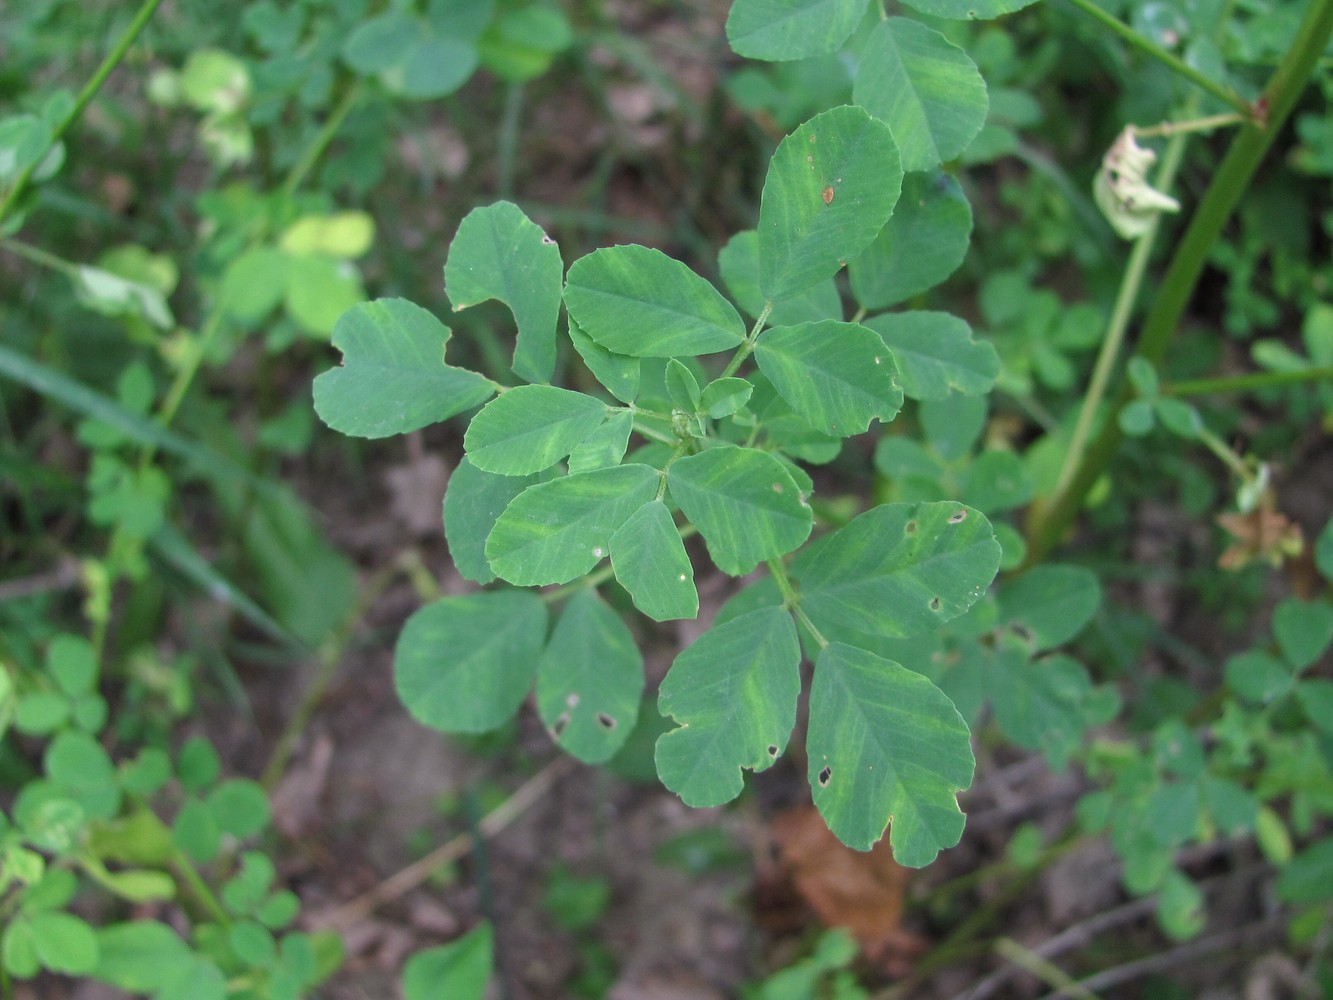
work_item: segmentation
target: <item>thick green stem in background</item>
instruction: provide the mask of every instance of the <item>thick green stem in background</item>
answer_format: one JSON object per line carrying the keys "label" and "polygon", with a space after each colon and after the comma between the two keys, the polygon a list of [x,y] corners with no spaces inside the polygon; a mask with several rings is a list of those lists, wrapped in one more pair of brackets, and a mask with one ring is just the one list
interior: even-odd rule
{"label": "thick green stem in background", "polygon": [[[1142,328],[1136,353],[1159,366],[1190,300],[1210,252],[1268,150],[1311,77],[1333,32],[1333,0],[1312,1],[1287,53],[1270,80],[1256,106],[1262,113],[1263,125],[1247,124],[1238,132],[1179,243]],[[1029,564],[1041,560],[1068,530],[1095,482],[1109,466],[1118,451],[1122,435],[1114,415],[1109,413],[1100,433],[1084,455],[1068,483],[1047,505],[1034,505],[1027,526]],[[1116,408],[1131,398],[1124,390]]]}

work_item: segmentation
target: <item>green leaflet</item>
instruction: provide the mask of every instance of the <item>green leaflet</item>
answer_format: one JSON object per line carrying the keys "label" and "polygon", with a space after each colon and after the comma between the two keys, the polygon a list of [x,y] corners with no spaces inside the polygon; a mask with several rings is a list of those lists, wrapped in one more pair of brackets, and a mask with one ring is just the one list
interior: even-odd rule
{"label": "green leaflet", "polygon": [[633,357],[670,357],[713,353],[733,348],[744,340],[744,324],[732,305],[709,283],[682,263],[656,250],[633,244],[599,249],[575,262],[569,270],[564,295],[570,317],[589,337],[607,351]]}
{"label": "green leaflet", "polygon": [[554,242],[513,203],[501,202],[471,211],[461,223],[450,246],[444,271],[446,292],[456,312],[489,299],[497,299],[511,308],[519,330],[512,364],[514,373],[528,382],[546,383],[551,379],[556,359],[556,329],[560,311],[563,269],[560,251]]}
{"label": "green leaflet", "polygon": [[753,59],[776,61],[796,60],[836,52],[852,34],[865,12],[869,0],[735,0],[726,23],[727,38],[737,54]]}
{"label": "green leaflet", "polygon": [[[756,230],[745,230],[736,234],[718,253],[718,266],[725,286],[739,307],[751,317],[757,318],[764,308],[765,298],[760,289],[759,236]],[[771,325],[788,325],[843,318],[842,300],[832,278],[810,286],[791,297],[774,302],[768,320]]]}
{"label": "green leaflet", "polygon": [[530,487],[516,498],[498,518],[484,549],[493,571],[503,579],[523,587],[564,583],[588,572],[608,554],[611,537],[638,507],[654,499],[660,476],[658,470],[643,464],[631,464],[571,475]]}
{"label": "green leaflet", "polygon": [[494,943],[492,924],[483,921],[477,927],[446,945],[421,950],[412,955],[404,965],[402,981],[405,1000],[432,1000],[446,996],[452,1000],[482,1000],[492,975]]}
{"label": "green leaflet", "polygon": [[891,216],[901,188],[902,174],[897,146],[888,126],[869,117],[862,108],[843,106],[826,111],[803,124],[780,143],[771,160],[762,193],[759,223],[760,290],[767,302],[790,298],[835,274],[868,246]]}
{"label": "green leaflet", "polygon": [[543,385],[525,385],[510,389],[492,400],[474,417],[465,434],[464,447],[470,460],[480,469],[503,475],[527,475],[542,471],[568,455],[576,446],[601,425],[607,414],[607,406],[593,397],[569,390]]}
{"label": "green leaflet", "polygon": [[943,400],[953,392],[969,395],[979,395],[990,391],[1000,371],[1000,358],[990,343],[973,341],[971,329],[965,321],[951,314],[925,311],[886,314],[866,320],[864,325],[875,331],[893,352],[899,371],[899,381],[906,396],[919,400]]}
{"label": "green leaflet", "polygon": [[1085,667],[1069,657],[1055,656],[1032,662],[1021,649],[1003,648],[992,658],[984,675],[986,692],[1001,731],[1017,745],[1040,750],[1057,766],[1061,766],[1078,747],[1089,723],[1085,716],[1084,704],[1093,689]]}
{"label": "green leaflet", "polygon": [[872,418],[888,423],[901,409],[903,394],[895,380],[897,369],[892,355],[876,332],[857,324],[827,321],[767,329],[758,339],[754,353],[759,367],[782,397],[816,429],[834,436],[848,436],[866,431]]}
{"label": "green leaflet", "polygon": [[981,596],[998,571],[1000,549],[987,519],[977,511],[954,502],[894,503],[871,508],[831,535],[798,572],[801,583],[801,607],[819,629],[832,638],[846,631],[897,639],[928,631],[965,611]]}
{"label": "green leaflet", "polygon": [[660,780],[692,807],[716,806],[731,800],[743,789],[742,769],[760,771],[769,767],[784,750],[794,725],[799,684],[800,647],[791,615],[781,608],[769,607],[750,612],[706,632],[676,658],[659,691],[659,710],[681,724],[658,739],[655,756]]}
{"label": "green leaflet", "polygon": [[314,382],[314,404],[317,412],[328,426],[350,436],[378,438],[420,429],[476,407],[494,395],[496,385],[479,374],[444,364],[444,351],[451,332],[429,312],[404,299],[382,299],[355,306],[340,317],[333,329],[332,344],[344,354],[342,366],[323,373]]}
{"label": "green leaflet", "polygon": [[967,54],[939,33],[907,18],[890,18],[879,24],[866,44],[854,88],[854,101],[890,127],[899,148],[903,170],[926,170],[959,156],[980,130],[986,119],[988,101],[985,83]]}
{"label": "green leaflet", "polygon": [[780,461],[771,454],[749,448],[719,447],[677,460],[669,469],[668,486],[672,497],[703,536],[714,563],[725,572],[736,577],[752,571],[760,562],[789,553],[808,537],[814,518],[794,479]]}
{"label": "green leaflet", "polygon": [[571,474],[617,465],[621,462],[626,452],[633,425],[633,415],[628,409],[612,412],[605,421],[584,439],[569,455],[568,470]]}
{"label": "green leaflet", "polygon": [[852,291],[860,305],[872,310],[893,306],[938,285],[956,270],[966,256],[972,228],[972,211],[958,180],[938,170],[908,173],[903,179],[902,192],[891,218],[864,252],[848,263]]}
{"label": "green leaflet", "polygon": [[616,611],[612,610],[592,589],[583,589],[570,598],[538,663],[536,694],[539,715],[559,746],[587,764],[608,760],[621,747],[634,727],[644,686],[642,658],[635,638]]}
{"label": "green leaflet", "polygon": [[464,578],[480,584],[490,583],[495,577],[485,556],[485,544],[496,520],[507,506],[522,492],[539,481],[537,476],[504,476],[480,470],[465,456],[450,476],[443,506],[444,528],[450,556],[459,572]]}
{"label": "green leaflet", "polygon": [[530,690],[546,635],[547,612],[539,596],[526,591],[499,590],[443,598],[421,608],[409,618],[398,639],[394,659],[394,678],[398,695],[412,716],[427,726],[449,732],[477,733],[492,730],[511,718]]}
{"label": "green leaflet", "polygon": [[440,2],[436,1],[425,18],[400,10],[391,10],[361,23],[347,38],[342,49],[343,60],[359,75],[376,75],[389,91],[414,99],[437,98],[456,91],[471,75],[480,61],[476,43],[490,16],[494,0],[466,0],[462,2]]}
{"label": "green leaflet", "polygon": [[611,353],[591,339],[571,318],[569,322],[569,333],[572,343],[592,374],[614,397],[627,404],[634,402],[638,395],[641,363],[639,358]]}
{"label": "green leaflet", "polygon": [[694,618],[698,615],[699,601],[693,577],[693,569],[674,521],[664,502],[656,500],[639,507],[611,538],[610,555],[616,578],[630,594],[636,607],[643,613],[657,621]]}
{"label": "green leaflet", "polygon": [[898,863],[918,868],[930,863],[940,850],[955,845],[961,836],[965,821],[956,801],[957,792],[971,785],[974,763],[967,725],[947,697],[925,677],[866,651],[834,641],[818,655],[810,696],[810,726],[807,742],[809,775],[814,801],[831,830],[847,845],[868,851],[891,822],[890,841]]}
{"label": "green leaflet", "polygon": [[905,0],[908,6],[928,15],[943,18],[965,20],[991,19],[1025,8],[1037,0]]}
{"label": "green leaflet", "polygon": [[1333,608],[1325,601],[1288,598],[1278,604],[1273,613],[1273,631],[1279,650],[1294,670],[1302,670],[1314,664],[1323,654],[1333,639]]}
{"label": "green leaflet", "polygon": [[1076,636],[1091,619],[1101,602],[1101,588],[1095,575],[1084,567],[1049,564],[1035,567],[1021,575],[1007,580],[999,587],[999,600],[1002,620],[1008,624],[1021,626],[1028,633],[1033,651],[1050,649],[1063,644]]}

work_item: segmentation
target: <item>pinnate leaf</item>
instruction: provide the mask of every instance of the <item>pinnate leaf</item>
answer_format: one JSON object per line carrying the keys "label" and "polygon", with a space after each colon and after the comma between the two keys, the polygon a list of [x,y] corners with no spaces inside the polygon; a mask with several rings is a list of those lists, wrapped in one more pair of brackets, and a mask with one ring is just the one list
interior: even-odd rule
{"label": "pinnate leaf", "polygon": [[964,320],[946,313],[915,310],[910,312],[885,314],[865,321],[865,325],[876,332],[893,353],[899,372],[898,380],[906,396],[919,400],[945,400],[953,391],[965,395],[980,395],[989,391],[1000,371],[999,355],[989,343],[973,341],[970,327]]}
{"label": "pinnate leaf", "polygon": [[594,590],[584,589],[575,594],[566,606],[538,663],[536,694],[539,714],[558,745],[585,763],[598,763],[609,759],[622,746],[635,725],[644,684],[642,659],[636,640],[620,616],[598,597]]}
{"label": "pinnate leaf", "polygon": [[530,487],[517,497],[498,518],[484,549],[493,571],[500,577],[522,587],[564,583],[590,571],[608,553],[612,536],[637,509],[655,498],[660,473],[656,469],[639,463],[574,474]]}
{"label": "pinnate leaf", "polygon": [[749,448],[719,447],[679,459],[669,469],[668,484],[673,499],[703,536],[714,563],[726,573],[738,576],[752,571],[759,562],[791,552],[808,537],[814,519],[791,474],[773,454]]}
{"label": "pinnate leaf", "polygon": [[794,722],[799,685],[800,646],[791,616],[781,608],[771,607],[751,611],[705,633],[677,657],[660,688],[658,708],[681,724],[657,740],[655,758],[660,779],[689,805],[699,807],[717,806],[734,798],[743,788],[742,769],[766,770],[786,747]]}
{"label": "pinnate leaf", "polygon": [[760,289],[766,301],[776,302],[791,297],[830,277],[867,247],[890,218],[901,190],[902,174],[897,145],[889,128],[857,107],[845,106],[831,109],[807,121],[780,143],[771,160],[762,193],[759,224]]}
{"label": "pinnate leaf", "polygon": [[735,0],[726,23],[727,37],[734,51],[747,58],[772,61],[803,59],[836,52],[854,31],[866,9],[868,0]]}
{"label": "pinnate leaf", "polygon": [[607,406],[592,396],[547,385],[525,385],[509,389],[486,405],[472,420],[465,435],[464,447],[469,459],[480,469],[502,475],[519,476],[540,472],[566,456],[603,422],[607,414]]}
{"label": "pinnate leaf", "polygon": [[630,594],[636,607],[654,620],[693,619],[698,615],[699,601],[693,578],[693,569],[674,521],[664,502],[656,500],[639,507],[611,538],[610,555],[617,579]]}
{"label": "pinnate leaf", "polygon": [[539,597],[531,592],[502,590],[447,597],[422,607],[407,620],[395,649],[394,672],[397,694],[413,717],[427,726],[450,732],[478,733],[497,728],[514,714],[529,691],[546,635],[547,612]]}
{"label": "pinnate leaf", "polygon": [[350,436],[378,438],[420,429],[476,407],[494,395],[495,384],[479,374],[445,364],[444,351],[451,331],[425,310],[403,299],[383,299],[357,305],[340,317],[333,328],[332,344],[344,353],[342,366],[321,374],[314,382],[314,404],[317,412],[328,426]]}
{"label": "pinnate leaf", "polygon": [[815,803],[832,831],[849,846],[867,851],[891,823],[890,842],[898,863],[918,868],[932,861],[940,850],[957,844],[965,822],[956,800],[957,792],[971,785],[974,763],[967,725],[947,697],[925,677],[867,651],[835,641],[819,653],[810,695],[809,774]]}
{"label": "pinnate leaf", "polygon": [[782,397],[816,429],[835,436],[848,436],[866,431],[871,420],[891,421],[901,407],[903,395],[894,378],[897,370],[892,355],[876,332],[858,324],[827,321],[767,329],[757,340],[755,354],[759,367]]}
{"label": "pinnate leaf", "polygon": [[714,353],[738,346],[746,335],[743,322],[733,306],[711,284],[683,264],[654,249],[633,245],[602,248],[576,261],[569,270],[564,294],[566,306],[574,322],[595,342],[608,351],[632,357],[671,357]]}

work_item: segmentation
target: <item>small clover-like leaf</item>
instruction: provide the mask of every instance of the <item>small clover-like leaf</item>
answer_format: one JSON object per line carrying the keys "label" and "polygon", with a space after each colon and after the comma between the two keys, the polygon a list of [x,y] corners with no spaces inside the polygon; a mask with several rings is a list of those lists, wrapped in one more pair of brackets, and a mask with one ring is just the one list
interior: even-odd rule
{"label": "small clover-like leaf", "polygon": [[520,476],[540,472],[566,456],[602,423],[608,413],[606,405],[593,397],[569,390],[543,385],[525,385],[508,390],[487,404],[473,419],[465,435],[464,448],[473,464],[482,470],[503,475]]}
{"label": "small clover-like leaf", "polygon": [[616,577],[629,593],[636,607],[654,620],[693,619],[698,615],[699,601],[693,577],[693,569],[674,521],[664,502],[657,500],[644,505],[632,514],[611,538],[610,554]]}

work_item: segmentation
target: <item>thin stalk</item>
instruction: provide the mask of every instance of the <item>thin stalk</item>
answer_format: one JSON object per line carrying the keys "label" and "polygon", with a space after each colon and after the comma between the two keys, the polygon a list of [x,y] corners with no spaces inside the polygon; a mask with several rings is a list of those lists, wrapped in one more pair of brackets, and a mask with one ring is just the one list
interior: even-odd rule
{"label": "thin stalk", "polygon": [[1243,124],[1250,119],[1249,116],[1233,113],[1223,113],[1202,118],[1179,121],[1165,121],[1153,126],[1132,126],[1134,135],[1141,138],[1174,136],[1185,133],[1195,133],[1212,131],[1218,128]]}
{"label": "thin stalk", "polygon": [[512,197],[514,177],[524,93],[524,84],[516,82],[510,85],[506,94],[497,143],[497,192],[500,198],[507,199]]}
{"label": "thin stalk", "polygon": [[1204,74],[1104,10],[1089,0],[1068,0],[1071,4],[1109,29],[1132,47],[1160,62],[1175,73],[1234,108],[1247,120],[1256,121],[1256,108],[1235,92]]}
{"label": "thin stalk", "polygon": [[1100,1000],[1099,997],[1053,963],[1008,937],[1000,937],[995,944],[995,950],[1001,957],[1029,972],[1047,984],[1060,990],[1065,994],[1078,1000]]}
{"label": "thin stalk", "polygon": [[1218,436],[1206,428],[1200,428],[1198,432],[1198,439],[1242,481],[1248,484],[1254,480],[1255,474],[1254,470],[1247,466],[1243,459]]}
{"label": "thin stalk", "polygon": [[123,59],[136,39],[163,0],[145,0],[129,25],[77,96],[72,106],[53,129],[50,141],[43,153],[22,170],[0,203],[0,223],[6,218],[30,182],[33,174],[49,152],[77,120],[110,75]]}
{"label": "thin stalk", "polygon": [[1319,381],[1333,381],[1333,367],[1326,366],[1298,370],[1251,373],[1242,375],[1179,381],[1163,385],[1162,394],[1178,397],[1196,396],[1262,389]]}
{"label": "thin stalk", "polygon": [[28,261],[72,277],[77,277],[78,266],[69,261],[36,247],[10,238],[0,239],[0,247]]}
{"label": "thin stalk", "polygon": [[298,159],[288,171],[281,188],[283,195],[289,197],[295,193],[328,147],[362,92],[359,78],[350,84],[345,91],[339,103]]}
{"label": "thin stalk", "polygon": [[[1271,77],[1257,106],[1267,108],[1263,123],[1246,125],[1238,132],[1181,239],[1146,318],[1138,344],[1138,354],[1159,366],[1188,304],[1214,244],[1312,75],[1333,31],[1333,0],[1313,0],[1287,54]],[[1117,421],[1108,417],[1065,489],[1035,519],[1029,518],[1029,564],[1042,558],[1064,534],[1081,508],[1089,491],[1116,455],[1122,437]],[[1117,407],[1132,398],[1126,386],[1120,394]]]}
{"label": "thin stalk", "polygon": [[755,323],[744,341],[739,347],[723,371],[718,378],[731,377],[753,350],[755,341],[764,328],[772,309],[772,303],[766,303]]}
{"label": "thin stalk", "polygon": [[829,647],[829,642],[799,606],[800,599],[792,584],[781,559],[771,559],[766,561],[766,565],[775,581],[783,598],[784,607],[794,615],[799,623],[807,629],[821,650]]}

